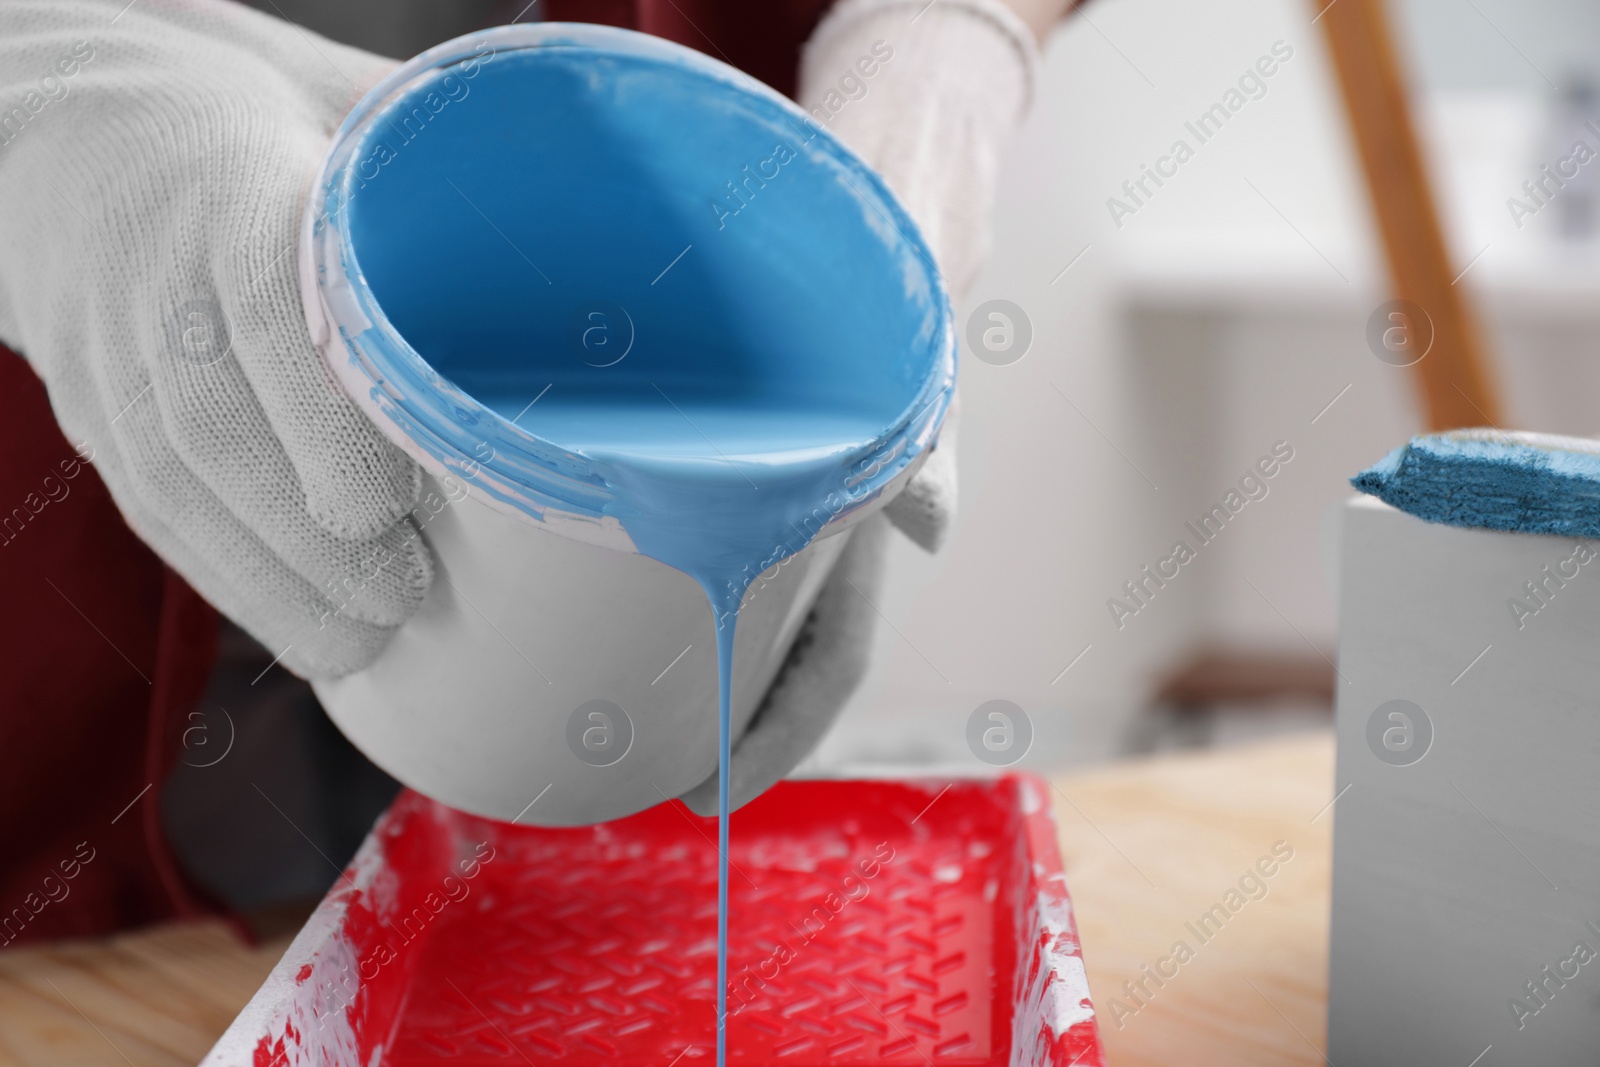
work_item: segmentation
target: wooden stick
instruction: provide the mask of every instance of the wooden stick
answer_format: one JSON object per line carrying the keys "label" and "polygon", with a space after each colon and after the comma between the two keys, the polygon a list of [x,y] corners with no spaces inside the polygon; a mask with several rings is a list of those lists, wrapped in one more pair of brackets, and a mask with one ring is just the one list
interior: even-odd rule
{"label": "wooden stick", "polygon": [[1484,350],[1450,263],[1410,113],[1405,86],[1382,0],[1312,0],[1322,22],[1381,232],[1395,296],[1423,308],[1432,326],[1432,346],[1415,366],[1429,430],[1437,431],[1466,426],[1498,425],[1503,416],[1487,370]]}

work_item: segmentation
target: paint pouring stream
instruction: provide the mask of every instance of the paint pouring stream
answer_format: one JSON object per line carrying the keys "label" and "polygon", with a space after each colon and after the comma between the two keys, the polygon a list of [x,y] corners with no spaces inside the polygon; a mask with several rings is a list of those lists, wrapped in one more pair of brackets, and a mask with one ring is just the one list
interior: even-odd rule
{"label": "paint pouring stream", "polygon": [[[730,783],[734,646],[740,605],[755,574],[807,547],[804,522],[844,487],[860,454],[871,451],[883,427],[859,416],[853,428],[836,410],[743,413],[701,409],[701,420],[723,434],[724,449],[708,434],[701,443],[685,438],[674,418],[694,429],[698,420],[675,405],[649,438],[634,438],[629,452],[594,446],[588,452],[618,490],[617,512],[642,552],[691,576],[705,589],[716,627],[718,674],[718,885],[716,1039],[718,1066],[726,1062],[727,959]],[[629,431],[637,429],[637,419],[629,419]]]}

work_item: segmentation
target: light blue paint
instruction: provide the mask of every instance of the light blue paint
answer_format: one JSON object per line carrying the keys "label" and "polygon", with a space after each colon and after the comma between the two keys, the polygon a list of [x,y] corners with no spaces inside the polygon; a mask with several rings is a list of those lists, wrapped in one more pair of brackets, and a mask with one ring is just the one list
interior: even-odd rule
{"label": "light blue paint", "polygon": [[731,707],[732,677],[737,608],[736,602],[730,615],[719,610],[715,594],[712,594],[712,606],[719,619],[717,634],[719,683],[718,824],[718,919],[717,938],[716,1051],[718,1067],[726,1067],[726,1025],[729,859],[729,788],[731,757]]}
{"label": "light blue paint", "polygon": [[380,87],[347,121],[348,142],[324,192],[331,212],[314,237],[338,241],[349,289],[333,286],[347,348],[371,380],[381,414],[421,449],[434,468],[458,474],[538,522],[551,510],[619,524],[638,551],[685,572],[703,586],[717,621],[719,676],[718,1064],[725,1058],[729,760],[733,639],[739,603],[755,575],[805,547],[822,526],[870,500],[932,444],[954,383],[949,306],[916,228],[871,171],[787,101],[706,57],[625,31],[549,24],[499,30],[441,47],[432,68]]}
{"label": "light blue paint", "polygon": [[1589,442],[1478,429],[1415,437],[1351,480],[1352,486],[1426,521],[1459,526],[1576,537],[1600,537],[1600,456]]}

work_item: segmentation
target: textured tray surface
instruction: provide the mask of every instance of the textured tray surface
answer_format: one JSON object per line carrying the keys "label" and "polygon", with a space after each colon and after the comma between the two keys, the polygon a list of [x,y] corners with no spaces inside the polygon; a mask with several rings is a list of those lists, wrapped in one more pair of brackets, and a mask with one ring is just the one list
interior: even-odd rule
{"label": "textured tray surface", "polygon": [[[675,802],[602,826],[570,830],[511,826],[450,811],[411,793],[402,795],[295,946],[278,970],[293,979],[268,984],[206,1062],[242,1062],[229,1049],[250,1047],[256,1064],[339,1063],[410,1067],[437,1064],[710,1064],[715,1050],[716,826]],[[1102,1062],[1041,782],[1012,776],[997,782],[787,782],[735,814],[731,826],[728,1058],[735,1063],[1092,1066]]]}
{"label": "textured tray surface", "polygon": [[[542,832],[508,839],[480,878],[481,911],[448,912],[429,938],[391,1062],[409,1064],[480,1056],[497,1061],[512,1053],[576,1063],[624,1061],[667,1064],[681,1054],[710,1057],[714,1051],[716,880],[714,826],[671,804],[621,822],[600,833]],[[986,1064],[994,1055],[993,911],[998,888],[991,813],[949,794],[939,801],[955,819],[937,819],[937,806],[909,832],[873,836],[852,815],[838,825],[823,817],[801,833],[772,834],[736,824],[731,844],[729,1059],[757,1061],[802,1054],[844,1064],[875,1063],[895,1055]],[[898,797],[907,823],[930,798],[918,791]],[[794,814],[812,808],[796,795]]]}

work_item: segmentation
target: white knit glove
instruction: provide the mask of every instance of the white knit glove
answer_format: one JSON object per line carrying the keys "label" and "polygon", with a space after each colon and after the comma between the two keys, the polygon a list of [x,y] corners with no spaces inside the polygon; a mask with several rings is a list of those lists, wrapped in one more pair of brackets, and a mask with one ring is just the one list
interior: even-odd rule
{"label": "white knit glove", "polygon": [[[1000,155],[1030,104],[1039,53],[1031,30],[1000,0],[843,0],[819,25],[803,52],[798,99],[804,108],[879,171],[920,227],[953,298],[967,291],[987,256]],[[885,511],[898,528],[924,549],[934,552],[945,537],[956,510],[955,413],[952,409],[935,450],[917,476]]]}
{"label": "white knit glove", "polygon": [[[802,107],[876,168],[916,220],[953,295],[958,295],[971,283],[988,252],[990,224],[1000,153],[1030,103],[1038,50],[1031,31],[999,0],[842,0],[817,27],[803,54],[798,98]],[[826,733],[867,669],[880,587],[888,520],[924,549],[935,551],[948,529],[956,507],[955,426],[948,416],[937,446],[900,496],[855,531],[762,707],[734,748],[730,774],[730,805],[735,808],[758,796],[802,761]],[[708,816],[718,809],[718,783],[715,774],[682,797],[693,810]]]}
{"label": "white knit glove", "polygon": [[6,0],[0,4],[0,286],[0,339],[25,356],[47,385],[56,416],[70,439],[92,445],[97,469],[131,527],[201,593],[302,675],[336,676],[365,666],[422,601],[431,579],[430,558],[407,517],[419,494],[419,471],[349,402],[324,369],[306,331],[294,255],[302,203],[335,127],[367,87],[393,66],[392,61],[341,46],[234,3],[211,0]]}

